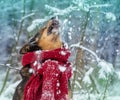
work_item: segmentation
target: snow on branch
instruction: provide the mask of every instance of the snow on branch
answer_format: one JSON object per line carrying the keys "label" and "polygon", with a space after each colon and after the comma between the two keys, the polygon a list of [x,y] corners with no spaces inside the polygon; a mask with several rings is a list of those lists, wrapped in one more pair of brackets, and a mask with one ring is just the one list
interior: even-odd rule
{"label": "snow on branch", "polygon": [[113,75],[114,71],[115,72],[114,68],[112,64],[107,62],[103,60],[101,60],[98,64],[98,66],[100,69],[98,73],[99,73],[99,78],[103,79],[107,79],[109,77],[107,76]]}
{"label": "snow on branch", "polygon": [[45,5],[45,7],[48,11],[49,10],[54,13],[54,16],[59,15],[64,15],[68,14],[74,10],[76,9],[76,7],[70,6],[64,9],[58,9],[58,8],[47,5]]}
{"label": "snow on branch", "polygon": [[96,59],[97,62],[100,62],[100,58],[98,57],[96,53],[89,49],[81,45],[79,44],[81,43],[76,43],[78,44],[73,44],[69,47],[71,48],[75,47],[80,48],[87,51],[93,55]]}
{"label": "snow on branch", "polygon": [[10,69],[13,69],[17,71],[21,71],[19,70],[21,69],[13,67],[9,64],[0,64],[0,66],[6,66]]}
{"label": "snow on branch", "polygon": [[33,20],[31,25],[27,27],[27,31],[30,32],[31,32],[38,27],[43,23],[47,21],[48,20],[53,17],[53,15],[51,16],[38,19],[35,19]]}
{"label": "snow on branch", "polygon": [[[115,72],[114,68],[112,64],[103,60],[98,57],[96,53],[89,49],[81,45],[79,44],[81,43],[76,43],[78,44],[73,44],[69,47],[71,48],[76,47],[87,51],[93,55],[96,59],[96,60],[98,64],[96,65],[100,68],[98,74],[99,72],[99,78],[106,79],[109,77],[107,76],[113,75],[114,71]],[[86,83],[86,80],[88,80],[90,74],[87,74],[84,80]],[[92,72],[91,70],[90,72]],[[89,81],[88,83],[90,83]]]}
{"label": "snow on branch", "polygon": [[94,69],[92,68],[90,68],[85,74],[84,79],[83,77],[83,82],[86,84],[91,84],[91,81],[90,76],[92,73]]}
{"label": "snow on branch", "polygon": [[96,5],[93,5],[88,8],[98,8],[107,7],[111,7],[113,5],[109,4],[100,4]]}
{"label": "snow on branch", "polygon": [[45,19],[37,19],[33,20],[31,25],[29,27],[28,25],[27,31],[30,32],[34,30],[34,29],[40,25],[40,23],[44,23],[46,21],[46,17]]}
{"label": "snow on branch", "polygon": [[114,21],[116,21],[116,17],[115,14],[114,14],[111,12],[106,12],[105,15],[106,15],[106,19]]}
{"label": "snow on branch", "polygon": [[22,21],[34,15],[35,15],[35,13],[31,13],[27,15],[22,17],[21,21]]}

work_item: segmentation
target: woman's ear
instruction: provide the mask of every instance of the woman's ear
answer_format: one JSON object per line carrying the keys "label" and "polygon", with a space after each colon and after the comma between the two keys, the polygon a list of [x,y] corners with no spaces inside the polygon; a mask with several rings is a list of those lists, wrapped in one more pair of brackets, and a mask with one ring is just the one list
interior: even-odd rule
{"label": "woman's ear", "polygon": [[20,54],[24,54],[30,51],[30,46],[27,42],[20,50]]}

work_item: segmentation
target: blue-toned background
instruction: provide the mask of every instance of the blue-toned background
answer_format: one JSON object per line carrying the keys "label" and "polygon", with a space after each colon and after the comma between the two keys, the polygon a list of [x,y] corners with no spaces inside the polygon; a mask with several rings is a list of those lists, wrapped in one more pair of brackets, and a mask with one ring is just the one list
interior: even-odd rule
{"label": "blue-toned background", "polygon": [[[99,58],[105,61],[105,63],[102,62],[102,67],[99,68],[93,56],[89,53],[82,50],[80,52],[76,49],[72,50],[72,55],[70,60],[73,62],[73,67],[74,71],[73,77],[71,80],[72,89],[74,97],[74,100],[93,100],[93,98],[96,100],[120,100],[119,95],[120,97],[120,91],[119,93],[120,85],[119,87],[120,81],[120,0],[0,0],[0,72],[1,76],[0,83],[0,92],[2,100],[10,100],[14,91],[15,86],[20,79],[20,77],[17,70],[12,69],[8,71],[7,70],[9,66],[16,68],[21,68],[21,66],[19,50],[24,43],[33,35],[35,34],[40,27],[44,25],[44,23],[52,17],[57,16],[60,21],[61,27],[60,31],[63,41],[67,42],[69,47],[73,44],[80,43],[85,47],[91,50],[97,54]],[[5,81],[6,72],[10,73],[9,74]],[[83,64],[78,64],[75,62],[80,62],[82,60]],[[83,55],[80,57],[76,57],[81,54]],[[113,69],[109,67],[112,64]],[[92,72],[89,72],[92,67]],[[76,78],[74,76],[77,72]],[[83,95],[80,98],[79,95]],[[99,76],[102,75],[102,78]]]}

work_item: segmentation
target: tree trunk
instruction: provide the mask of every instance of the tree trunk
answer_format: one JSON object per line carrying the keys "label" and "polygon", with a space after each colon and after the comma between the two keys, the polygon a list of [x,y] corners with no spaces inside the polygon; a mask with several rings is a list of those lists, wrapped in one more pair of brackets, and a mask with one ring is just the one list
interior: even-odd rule
{"label": "tree trunk", "polygon": [[[79,80],[78,81],[78,77],[82,77],[80,78],[83,79],[82,78],[84,75],[84,51],[82,49],[78,49],[75,61],[75,69],[73,73],[74,74],[72,84],[72,96],[73,98],[73,94],[75,87],[75,81],[77,80],[81,86],[81,84],[82,80]],[[81,34],[80,39],[80,45],[84,45],[84,42],[85,32],[89,21],[90,11],[86,13],[86,16],[84,21],[83,22],[83,23],[80,33]],[[77,71],[79,71],[79,75],[78,72]]]}

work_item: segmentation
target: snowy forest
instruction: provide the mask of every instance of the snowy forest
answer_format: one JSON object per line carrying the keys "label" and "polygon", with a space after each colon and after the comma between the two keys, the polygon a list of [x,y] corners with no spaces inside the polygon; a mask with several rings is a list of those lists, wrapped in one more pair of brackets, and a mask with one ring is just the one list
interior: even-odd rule
{"label": "snowy forest", "polygon": [[21,77],[18,71],[22,68],[21,61],[21,56],[22,56],[19,52],[20,48],[36,33],[40,27],[44,26],[44,23],[52,17],[57,16],[60,22],[60,35],[63,41],[67,43],[68,47],[71,51],[71,55],[69,60],[72,64],[73,74],[71,80],[72,100],[120,100],[120,0],[0,0],[0,48],[1,46],[0,53],[0,76],[1,74],[0,83],[0,100],[12,100],[13,94],[17,85],[21,81]]}

